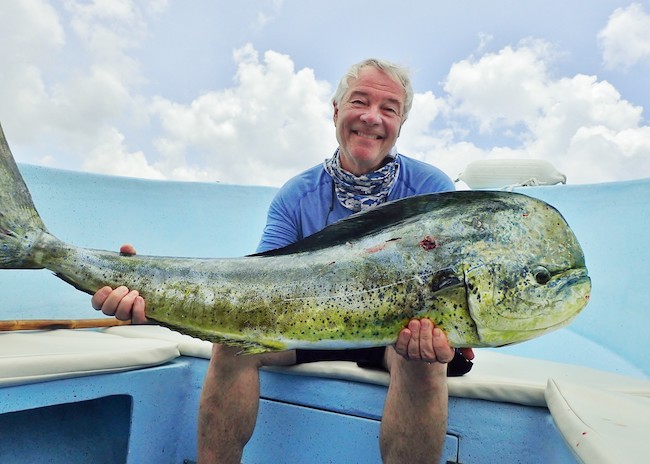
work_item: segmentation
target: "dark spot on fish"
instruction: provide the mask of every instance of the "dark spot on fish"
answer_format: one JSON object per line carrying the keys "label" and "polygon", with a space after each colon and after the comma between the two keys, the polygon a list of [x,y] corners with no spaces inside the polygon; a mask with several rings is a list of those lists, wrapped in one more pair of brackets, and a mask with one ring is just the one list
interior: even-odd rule
{"label": "dark spot on fish", "polygon": [[436,240],[428,235],[427,234],[421,242],[420,240],[420,245],[424,250],[429,251],[434,249],[437,248],[438,244],[437,245]]}

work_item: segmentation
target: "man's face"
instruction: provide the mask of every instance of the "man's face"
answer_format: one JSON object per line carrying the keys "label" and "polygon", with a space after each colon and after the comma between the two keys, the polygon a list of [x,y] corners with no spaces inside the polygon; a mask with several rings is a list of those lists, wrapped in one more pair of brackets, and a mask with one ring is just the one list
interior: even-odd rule
{"label": "man's face", "polygon": [[340,157],[342,168],[356,175],[368,173],[380,167],[384,159],[394,145],[399,134],[403,119],[405,96],[403,87],[385,73],[373,67],[364,67],[359,73],[358,77],[349,80],[349,87],[339,105],[334,103],[334,120],[337,138],[340,148]]}

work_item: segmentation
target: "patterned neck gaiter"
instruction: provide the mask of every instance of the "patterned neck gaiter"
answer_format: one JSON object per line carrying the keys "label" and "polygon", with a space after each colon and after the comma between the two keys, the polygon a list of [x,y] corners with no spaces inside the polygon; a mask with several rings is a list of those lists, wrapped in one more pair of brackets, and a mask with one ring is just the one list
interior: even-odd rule
{"label": "patterned neck gaiter", "polygon": [[395,147],[389,152],[390,161],[378,170],[359,176],[353,174],[341,168],[339,150],[336,151],[333,157],[324,161],[324,168],[333,180],[338,201],[346,208],[354,212],[363,211],[385,202],[398,176],[400,164]]}

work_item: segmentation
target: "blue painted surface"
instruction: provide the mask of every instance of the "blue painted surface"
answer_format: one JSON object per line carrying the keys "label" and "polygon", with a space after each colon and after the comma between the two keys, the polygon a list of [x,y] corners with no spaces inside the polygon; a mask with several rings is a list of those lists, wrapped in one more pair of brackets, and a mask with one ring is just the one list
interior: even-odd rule
{"label": "blue painted surface", "polygon": [[[575,459],[565,445],[555,426],[547,409],[471,399],[451,397],[449,404],[449,417],[448,430],[442,462],[481,463],[495,462],[504,463],[576,463]],[[278,402],[282,405],[295,404],[318,411],[324,410],[338,413],[342,417],[352,416],[372,420],[377,434],[386,392],[386,387],[343,380],[294,376],[281,373],[261,372],[261,397]],[[342,456],[333,449],[328,449],[327,459],[313,461],[307,460],[308,453],[300,459],[280,462],[323,462],[346,463],[351,462],[380,463],[377,441],[367,430],[368,424],[352,424],[343,421],[330,425],[311,418],[307,414],[295,415],[297,411],[289,410],[279,414],[272,409],[268,410],[261,408],[258,428],[246,452],[253,462],[272,462],[263,454],[267,446],[287,446],[284,438],[281,445],[266,445],[270,435],[279,431],[290,431],[299,435],[313,433],[313,429],[319,429],[323,438],[316,441],[326,447],[328,443],[338,443],[336,436],[340,431],[328,428],[343,428],[345,433],[354,435],[357,444]],[[274,428],[277,419],[284,414],[290,414],[282,420],[290,420]],[[357,427],[364,430],[362,434],[357,435]]]}
{"label": "blue painted surface", "polygon": [[[265,211],[276,189],[222,185],[145,181],[66,172],[30,166],[20,166],[48,229],[63,240],[91,248],[117,249],[122,242],[131,241],[142,254],[186,256],[239,256],[253,252],[265,221]],[[645,335],[650,316],[644,290],[646,265],[650,257],[645,238],[650,226],[650,179],[641,181],[589,186],[565,186],[523,189],[558,207],[575,231],[584,248],[594,287],[591,303],[570,328],[530,342],[503,349],[507,352],[584,365],[642,377],[650,376],[649,342]],[[320,379],[265,372],[261,373],[262,401],[257,431],[246,452],[246,462],[378,462],[377,435],[386,389],[378,386],[331,379]],[[176,463],[196,458],[195,435],[198,399],[207,361],[191,358],[181,358],[164,366],[136,371],[0,388],[0,428],[3,413],[122,395],[133,399],[127,463]],[[464,462],[490,462],[575,463],[559,436],[546,409],[451,397],[446,457]],[[88,297],[44,271],[1,271],[0,276],[0,318],[93,318]],[[3,462],[29,462],[0,437]],[[92,432],[78,439],[93,441]],[[51,462],[69,462],[54,456]],[[346,453],[335,451],[340,443]],[[38,425],[28,424],[37,434]]]}
{"label": "blue painted surface", "polygon": [[[181,358],[163,366],[121,373],[92,376],[0,388],[0,424],[2,424],[2,414],[7,413],[75,402],[99,399],[116,395],[128,395],[132,398],[131,427],[132,433],[129,437],[128,464],[150,464],[178,463],[187,458],[196,458],[195,433],[199,394],[206,361]],[[92,427],[74,438],[85,445],[54,443],[42,451],[41,460],[31,460],[33,449],[28,447],[35,442],[25,443],[24,447],[9,441],[10,437],[0,434],[0,447],[3,463],[49,462],[53,463],[84,462],[71,460],[71,454],[65,452],[72,446],[92,446],[95,440]],[[37,436],[45,424],[31,421],[23,426]],[[64,437],[66,428],[75,432],[75,426],[64,421],[60,425]],[[118,429],[113,433],[123,433],[123,429]]]}
{"label": "blue painted surface", "polygon": [[[34,463],[43,462],[43,456],[49,456],[51,460],[64,461],[73,464],[110,464],[126,461],[130,434],[132,398],[128,395],[113,395],[105,397],[0,414],[0,462],[19,462]],[[86,435],[92,429],[93,440],[79,440],[78,438]]]}

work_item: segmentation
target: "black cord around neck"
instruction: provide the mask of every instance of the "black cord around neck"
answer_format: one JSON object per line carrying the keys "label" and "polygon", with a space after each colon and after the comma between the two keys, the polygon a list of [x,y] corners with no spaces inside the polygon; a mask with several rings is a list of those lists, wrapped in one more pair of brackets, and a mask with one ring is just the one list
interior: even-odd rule
{"label": "black cord around neck", "polygon": [[328,225],[329,218],[334,209],[336,198],[335,187],[334,182],[332,179],[331,186],[331,202],[330,207],[325,220],[324,227]]}

